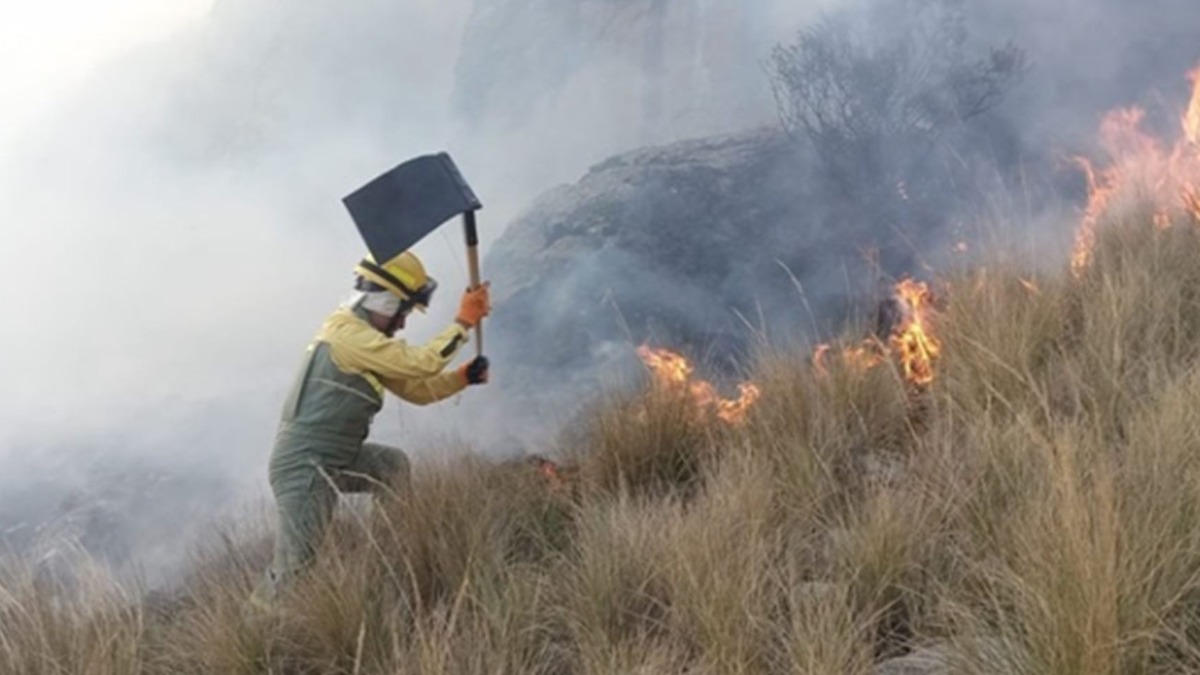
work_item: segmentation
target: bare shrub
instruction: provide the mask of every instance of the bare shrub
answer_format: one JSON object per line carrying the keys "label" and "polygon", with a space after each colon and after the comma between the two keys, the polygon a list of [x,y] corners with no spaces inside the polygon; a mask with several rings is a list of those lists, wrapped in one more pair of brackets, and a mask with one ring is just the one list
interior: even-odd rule
{"label": "bare shrub", "polygon": [[885,0],[868,5],[867,10],[843,10],[801,30],[792,42],[776,46],[769,60],[770,73],[782,125],[793,137],[812,146],[831,185],[845,195],[890,194],[905,200],[928,198],[935,172],[929,160],[948,135],[997,106],[1026,69],[1024,52],[1012,44],[977,51],[970,41],[960,0]]}

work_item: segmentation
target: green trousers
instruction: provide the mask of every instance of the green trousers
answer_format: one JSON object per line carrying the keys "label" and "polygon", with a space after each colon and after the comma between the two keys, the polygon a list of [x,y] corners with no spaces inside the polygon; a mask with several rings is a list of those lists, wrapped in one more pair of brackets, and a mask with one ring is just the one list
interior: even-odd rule
{"label": "green trousers", "polygon": [[254,594],[256,601],[270,603],[311,563],[330,523],[339,494],[383,491],[408,485],[410,477],[410,462],[401,450],[380,444],[366,443],[353,447],[320,441],[309,436],[285,436],[278,439],[270,463],[269,476],[276,503],[277,529],[273,562],[263,582]]}

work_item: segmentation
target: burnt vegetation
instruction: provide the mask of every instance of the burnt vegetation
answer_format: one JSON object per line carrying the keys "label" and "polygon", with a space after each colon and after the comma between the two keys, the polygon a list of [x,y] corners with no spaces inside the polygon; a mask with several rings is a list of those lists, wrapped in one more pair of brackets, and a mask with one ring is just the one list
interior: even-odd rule
{"label": "burnt vegetation", "polygon": [[979,210],[985,198],[997,185],[977,179],[987,173],[1003,182],[1013,179],[1017,167],[1009,161],[1016,139],[992,113],[1021,81],[1029,67],[1024,50],[1012,43],[995,46],[980,45],[969,33],[962,0],[883,0],[827,15],[772,51],[768,64],[781,125],[795,143],[811,150],[818,164],[818,175],[835,204],[833,217],[883,231],[898,227],[909,234],[938,228],[952,217]]}

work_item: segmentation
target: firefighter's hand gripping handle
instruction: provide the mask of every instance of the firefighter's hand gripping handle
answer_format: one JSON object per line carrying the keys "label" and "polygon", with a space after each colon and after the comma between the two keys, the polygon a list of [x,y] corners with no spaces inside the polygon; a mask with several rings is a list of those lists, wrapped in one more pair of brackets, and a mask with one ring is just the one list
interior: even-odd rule
{"label": "firefighter's hand gripping handle", "polygon": [[[478,288],[481,284],[481,279],[478,249],[478,240],[475,215],[475,211],[468,211],[463,214],[463,218],[467,249],[467,254],[470,283],[472,289]],[[482,356],[484,347],[484,340],[482,324],[482,318],[475,324],[476,338],[476,350],[477,356]]]}

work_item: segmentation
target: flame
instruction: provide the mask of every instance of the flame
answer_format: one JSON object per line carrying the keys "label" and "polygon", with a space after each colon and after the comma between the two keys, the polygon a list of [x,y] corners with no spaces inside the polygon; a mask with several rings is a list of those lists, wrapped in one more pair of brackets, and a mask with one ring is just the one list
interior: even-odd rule
{"label": "flame", "polygon": [[738,385],[739,395],[738,399],[717,399],[716,404],[718,418],[729,425],[738,425],[743,422],[749,410],[761,397],[761,390],[757,386],[750,383],[742,383]]}
{"label": "flame", "polygon": [[735,399],[722,398],[714,385],[704,380],[694,379],[694,366],[682,355],[667,349],[657,349],[644,345],[637,349],[638,355],[653,374],[656,385],[668,391],[680,393],[692,399],[696,409],[702,413],[709,412],[728,425],[736,426],[741,424],[750,410],[761,397],[761,389],[752,383],[739,384],[739,396]]}
{"label": "flame", "polygon": [[812,363],[814,368],[818,374],[823,376],[829,374],[825,363],[826,357],[832,348],[829,344],[821,343],[815,348],[812,359]]}
{"label": "flame", "polygon": [[540,475],[545,479],[553,483],[558,483],[562,481],[557,465],[553,462],[549,460],[543,460],[538,462],[537,468]]}
{"label": "flame", "polygon": [[555,461],[540,455],[532,455],[527,458],[532,465],[543,485],[547,487],[552,493],[569,496],[575,487],[573,477],[577,467],[563,466]]}
{"label": "flame", "polygon": [[[839,353],[842,362],[852,369],[858,372],[864,372],[884,363],[887,359],[886,347],[877,340],[864,340],[860,345],[843,347]],[[815,348],[812,361],[814,368],[818,375],[823,376],[829,375],[826,363],[829,353],[833,351],[833,347],[828,344],[820,344]]]}
{"label": "flame", "polygon": [[933,362],[941,353],[941,343],[927,331],[927,316],[932,297],[927,284],[906,279],[897,284],[895,291],[897,298],[906,303],[912,310],[905,323],[894,331],[890,341],[892,348],[898,356],[905,379],[913,384],[928,385],[934,380]]}
{"label": "flame", "polygon": [[1083,158],[1078,158],[1077,162],[1086,175],[1088,187],[1088,200],[1081,223],[1077,231],[1070,264],[1071,270],[1076,277],[1080,276],[1090,263],[1095,244],[1097,224],[1101,215],[1106,212],[1115,190],[1115,176],[1107,175],[1101,180],[1091,162]]}
{"label": "flame", "polygon": [[859,372],[869,370],[887,361],[886,347],[876,340],[868,340],[859,345],[843,349],[842,355],[843,361]]}
{"label": "flame", "polygon": [[1193,145],[1200,143],[1200,66],[1187,75],[1194,86],[1188,108],[1183,118],[1182,123],[1185,135],[1189,143]]}
{"label": "flame", "polygon": [[1071,271],[1077,278],[1089,265],[1093,256],[1097,229],[1101,220],[1129,200],[1149,200],[1155,207],[1153,221],[1156,229],[1169,229],[1179,213],[1191,215],[1194,220],[1200,221],[1200,191],[1194,181],[1200,174],[1200,66],[1189,74],[1192,90],[1189,105],[1181,120],[1183,138],[1170,147],[1141,129],[1146,113],[1140,108],[1120,109],[1107,114],[1101,123],[1099,145],[1108,161],[1101,169],[1085,157],[1074,159],[1087,178],[1088,198],[1076,236],[1071,259]]}
{"label": "flame", "polygon": [[[903,319],[894,326],[885,341],[873,338],[865,340],[859,344],[842,348],[839,353],[843,362],[853,370],[863,373],[895,358],[905,380],[911,384],[924,387],[935,380],[934,364],[940,355],[942,344],[931,332],[932,296],[927,284],[910,279],[904,279],[895,286],[892,297],[906,308]],[[813,357],[813,366],[819,376],[827,375],[826,360],[833,349],[828,343],[816,346]]]}

